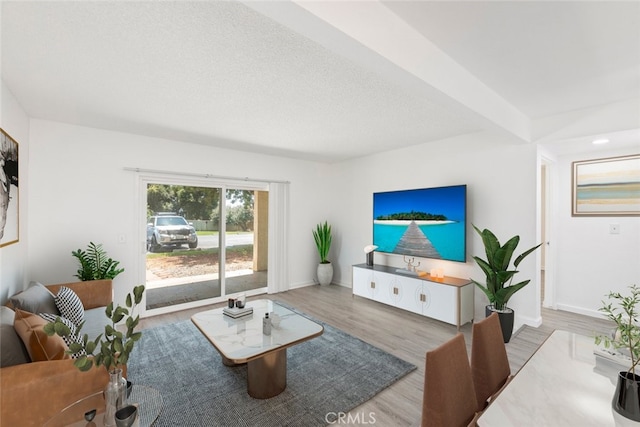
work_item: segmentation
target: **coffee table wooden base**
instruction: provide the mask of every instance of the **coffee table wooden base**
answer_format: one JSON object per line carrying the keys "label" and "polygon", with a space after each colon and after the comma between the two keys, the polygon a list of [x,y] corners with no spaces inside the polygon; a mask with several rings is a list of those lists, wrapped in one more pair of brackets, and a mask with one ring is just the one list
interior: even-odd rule
{"label": "coffee table wooden base", "polygon": [[272,398],[283,392],[286,387],[286,368],[287,355],[286,348],[276,351],[270,352],[259,358],[249,361],[247,371],[248,394],[253,398],[262,399]]}
{"label": "coffee table wooden base", "polygon": [[237,363],[229,359],[223,355],[221,355],[223,364],[225,366],[232,367],[244,365],[244,363]]}

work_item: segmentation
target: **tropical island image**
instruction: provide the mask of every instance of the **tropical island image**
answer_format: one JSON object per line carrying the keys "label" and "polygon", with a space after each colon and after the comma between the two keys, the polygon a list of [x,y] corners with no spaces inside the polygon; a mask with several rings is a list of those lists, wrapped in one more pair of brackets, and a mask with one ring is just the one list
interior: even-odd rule
{"label": "tropical island image", "polygon": [[377,251],[411,256],[459,261],[465,262],[465,209],[466,188],[459,186],[417,190],[411,190],[382,193],[374,193],[373,243],[378,247]]}
{"label": "tropical island image", "polygon": [[412,212],[405,213],[396,213],[389,215],[382,215],[374,219],[377,221],[447,221],[447,216],[440,214],[435,214],[420,212]]}

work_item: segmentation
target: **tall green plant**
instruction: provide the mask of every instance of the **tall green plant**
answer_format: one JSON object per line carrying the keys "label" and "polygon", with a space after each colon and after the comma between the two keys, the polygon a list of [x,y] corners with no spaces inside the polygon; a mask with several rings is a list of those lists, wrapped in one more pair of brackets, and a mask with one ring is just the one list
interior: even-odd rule
{"label": "tall green plant", "polygon": [[331,246],[332,240],[331,227],[325,220],[325,224],[317,224],[316,230],[312,230],[313,235],[320,258],[320,263],[325,264],[330,262],[327,259],[328,254]]}
{"label": "tall green plant", "polygon": [[[125,301],[126,307],[116,306],[111,302],[104,311],[111,323],[106,325],[104,334],[100,334],[95,340],[90,341],[87,334],[79,335],[84,322],[78,326],[76,333],[81,339],[70,344],[67,353],[75,354],[84,350],[86,354],[78,357],[73,364],[81,371],[87,371],[94,365],[103,366],[110,372],[114,369],[126,364],[135,344],[141,337],[143,333],[134,331],[139,322],[139,315],[133,316],[135,308],[142,301],[145,285],[134,286],[133,292],[128,294]],[[54,321],[45,325],[43,329],[48,336],[57,335],[67,337],[72,334],[70,329],[59,317]],[[118,330],[116,325],[125,318],[126,331],[124,333]]]}
{"label": "tall green plant", "polygon": [[518,256],[514,262],[514,270],[509,270],[511,259],[520,239],[517,235],[508,240],[505,244],[501,246],[499,241],[495,235],[488,229],[481,230],[474,225],[474,229],[481,237],[485,248],[486,260],[476,256],[473,257],[485,274],[486,278],[486,285],[471,279],[487,296],[491,304],[497,310],[504,310],[507,306],[509,299],[518,291],[528,284],[531,280],[525,280],[515,284],[511,284],[514,276],[518,272],[517,267],[524,258],[541,246],[541,243],[529,249]]}
{"label": "tall green plant", "polygon": [[[615,336],[599,335],[594,338],[597,345],[603,343],[606,348],[612,346],[617,349],[625,349],[629,351],[630,361],[630,366],[627,372],[635,374],[635,368],[640,362],[640,331],[638,305],[640,302],[640,289],[635,285],[629,286],[630,294],[625,296],[618,292],[610,292],[607,296],[610,301],[606,304],[603,300],[603,306],[598,310],[605,314],[607,318],[615,322],[617,327]],[[610,300],[617,302],[616,307]]]}
{"label": "tall green plant", "polygon": [[107,256],[106,251],[102,248],[102,244],[97,244],[90,242],[86,251],[81,249],[72,252],[72,255],[78,259],[80,266],[75,276],[82,281],[112,279],[124,271],[124,268],[118,269],[119,262]]}

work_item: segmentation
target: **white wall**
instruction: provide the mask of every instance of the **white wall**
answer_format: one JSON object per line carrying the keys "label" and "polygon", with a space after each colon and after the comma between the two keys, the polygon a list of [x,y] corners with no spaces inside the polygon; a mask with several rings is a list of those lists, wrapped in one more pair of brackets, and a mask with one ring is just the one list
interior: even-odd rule
{"label": "white wall", "polygon": [[[555,263],[556,267],[555,288],[556,306],[561,309],[593,316],[601,316],[597,309],[601,307],[606,294],[610,291],[626,292],[629,285],[634,284],[640,285],[640,217],[571,217],[571,191],[572,161],[587,160],[633,154],[638,154],[640,150],[636,149],[611,150],[561,156],[556,159],[557,189],[558,199],[556,237],[557,242]],[[609,224],[620,224],[620,234],[609,234]]]}
{"label": "white wall", "polygon": [[[289,285],[295,287],[313,283],[318,258],[310,232],[317,223],[327,219],[334,227],[334,243],[329,257],[334,263],[335,283],[351,286],[351,265],[364,262],[363,247],[371,242],[372,193],[377,191],[468,184],[468,222],[494,230],[501,241],[518,233],[522,239],[517,253],[538,243],[537,222],[537,154],[534,145],[517,144],[484,134],[475,134],[360,158],[332,165],[240,152],[32,119],[32,123],[2,84],[2,127],[20,142],[21,226],[20,243],[0,249],[1,302],[31,280],[53,283],[73,280],[77,267],[70,251],[85,246],[90,240],[101,243],[127,271],[115,280],[117,301],[138,281],[141,272],[136,271],[142,237],[137,235],[137,175],[122,168],[133,167],[291,181]],[[594,316],[604,294],[610,290],[621,290],[639,278],[640,230],[638,217],[596,218],[571,218],[570,209],[570,161],[592,157],[569,155],[557,159],[557,249],[555,253],[557,307]],[[540,323],[538,254],[528,258],[521,266],[518,279],[531,279],[532,283],[512,298],[510,305],[517,311],[516,325]],[[480,240],[470,228],[467,233],[467,263],[421,259],[421,268],[442,267],[449,276],[482,279],[483,275],[471,257],[483,253]],[[376,263],[402,266],[401,257],[376,254]],[[476,316],[482,317],[487,298],[476,289]],[[608,235],[608,225],[614,221],[620,225],[620,235]],[[126,244],[117,243],[118,234],[126,234]],[[630,153],[630,151],[604,153],[597,157]]]}
{"label": "white wall", "polygon": [[[324,164],[208,147],[204,146],[32,119],[31,125],[30,192],[28,222],[30,237],[27,278],[48,283],[71,281],[77,269],[76,260],[71,255],[72,250],[86,247],[89,241],[103,244],[111,257],[120,261],[126,271],[114,280],[116,301],[122,301],[127,292],[139,282],[141,272],[136,270],[141,254],[144,228],[136,225],[139,217],[136,172],[124,171],[125,167],[290,181],[290,247],[289,272],[290,286],[299,286],[313,283],[317,260],[311,231],[315,224],[324,219],[329,209],[325,203],[331,196],[322,183],[327,175],[328,166]],[[125,234],[127,243],[118,243],[118,234]]]}
{"label": "white wall", "polygon": [[[438,260],[420,259],[420,269],[443,268],[446,275],[483,280],[484,276],[471,256],[484,254],[482,242],[470,226],[471,223],[492,230],[502,243],[514,235],[520,235],[521,242],[516,252],[518,254],[538,243],[536,231],[537,179],[536,146],[497,140],[495,136],[484,134],[473,134],[348,161],[333,167],[334,191],[333,212],[328,219],[333,223],[337,239],[332,255],[336,261],[336,281],[345,286],[351,286],[351,265],[365,262],[363,247],[372,241],[372,193],[383,191],[467,184],[468,202],[467,263],[460,263]],[[516,327],[524,323],[535,325],[540,323],[538,282],[539,274],[536,267],[536,257],[532,255],[524,261],[517,277],[521,280],[531,278],[531,284],[515,295],[509,305],[516,310]],[[375,253],[375,263],[403,266],[402,257]],[[476,289],[476,317],[484,317],[484,307],[487,303],[486,296]]]}
{"label": "white wall", "polygon": [[19,143],[19,242],[0,248],[0,303],[4,303],[8,297],[25,288],[26,281],[24,270],[26,260],[28,236],[28,229],[26,225],[28,198],[28,179],[27,168],[29,156],[29,122],[26,114],[4,82],[0,79],[0,127]]}

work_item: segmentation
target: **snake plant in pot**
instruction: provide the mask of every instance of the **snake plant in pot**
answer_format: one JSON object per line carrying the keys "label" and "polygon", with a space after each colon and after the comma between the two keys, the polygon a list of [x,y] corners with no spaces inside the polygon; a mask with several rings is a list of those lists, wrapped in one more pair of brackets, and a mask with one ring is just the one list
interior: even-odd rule
{"label": "snake plant in pot", "polygon": [[640,289],[635,285],[631,285],[629,295],[623,295],[618,292],[611,292],[607,295],[609,302],[603,304],[599,311],[603,312],[607,318],[615,323],[616,331],[612,336],[602,335],[597,335],[594,340],[597,345],[604,344],[605,348],[612,347],[620,352],[622,360],[628,359],[628,370],[619,372],[617,380],[617,386],[612,402],[612,406],[615,411],[629,419],[640,421],[640,376],[634,372],[640,361],[640,326],[639,322],[640,310]]}
{"label": "snake plant in pot", "polygon": [[318,280],[321,285],[327,285],[331,283],[333,275],[333,268],[331,262],[327,259],[332,241],[332,235],[331,226],[325,220],[324,224],[317,224],[316,229],[312,231],[314,239],[320,258],[320,262],[317,268],[317,274]]}
{"label": "snake plant in pot", "polygon": [[507,306],[509,299],[518,291],[528,284],[531,280],[525,280],[512,285],[514,276],[518,272],[517,268],[524,258],[540,247],[541,243],[527,250],[518,256],[513,263],[513,269],[510,269],[511,259],[520,240],[518,235],[511,238],[502,246],[494,233],[487,229],[481,230],[474,225],[472,226],[482,239],[487,260],[477,256],[473,257],[485,274],[485,284],[481,283],[475,280],[471,279],[486,295],[490,303],[486,308],[486,316],[490,315],[492,311],[496,311],[499,315],[504,341],[509,342],[513,331],[514,311]]}

